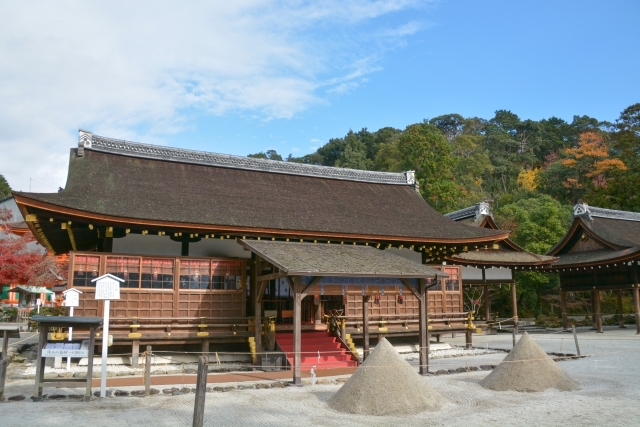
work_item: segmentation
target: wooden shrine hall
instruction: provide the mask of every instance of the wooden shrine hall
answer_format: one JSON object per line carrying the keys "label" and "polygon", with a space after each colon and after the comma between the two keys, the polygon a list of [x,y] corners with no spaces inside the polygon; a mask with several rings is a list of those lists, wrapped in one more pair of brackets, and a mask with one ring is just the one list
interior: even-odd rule
{"label": "wooden shrine hall", "polygon": [[590,206],[584,203],[574,205],[573,222],[567,234],[547,253],[560,259],[549,271],[558,272],[560,279],[563,327],[568,329],[567,306],[567,295],[574,292],[591,292],[591,297],[593,326],[599,332],[603,332],[602,314],[600,307],[600,291],[616,291],[618,295],[618,318],[620,327],[624,327],[622,300],[622,293],[630,293],[633,297],[637,333],[640,333],[640,276],[639,272],[640,256],[640,213],[606,209]]}
{"label": "wooden shrine hall", "polygon": [[[512,316],[514,328],[518,330],[518,316],[516,284],[514,278],[514,271],[537,270],[548,268],[559,260],[553,256],[536,254],[525,250],[507,238],[490,245],[486,244],[475,245],[468,251],[447,256],[446,261],[461,266],[462,286],[482,286],[484,299],[484,315],[485,321],[489,321],[491,314],[491,305],[490,290],[492,286],[506,284],[510,285],[512,304]],[[485,229],[499,230],[495,222],[488,202],[481,202],[470,207],[444,215],[456,221]]]}
{"label": "wooden shrine hall", "polygon": [[[267,266],[256,243],[302,243],[319,248],[353,248],[402,257],[423,273],[407,276],[407,280],[430,279],[432,270],[420,265],[430,263],[441,272],[428,292],[430,320],[434,320],[433,329],[469,331],[473,325],[463,309],[458,267],[440,265],[447,257],[465,253],[477,246],[493,247],[508,238],[508,232],[455,222],[434,210],[422,198],[413,172],[389,173],[266,160],[143,144],[104,137],[80,130],[77,148],[71,149],[66,187],[55,193],[12,193],[32,233],[53,254],[69,254],[69,286],[83,291],[77,316],[102,316],[103,304],[95,298],[94,278],[109,273],[122,279],[121,299],[111,304],[111,330],[116,344],[131,346],[135,357],[141,343],[156,345],[199,345],[207,352],[210,344],[244,343],[255,338],[255,328],[262,327],[266,334],[273,323],[277,329],[288,332],[290,316],[299,286],[273,269],[287,270],[288,264]],[[322,281],[300,294],[302,328],[321,328],[327,315],[341,316],[354,334],[362,333],[362,292],[335,293]],[[396,284],[375,295],[367,313],[381,334],[389,316],[400,316],[410,323],[400,329],[418,334],[420,304],[414,281],[411,289]],[[347,273],[337,276],[353,280]],[[330,267],[323,276],[328,281]]]}

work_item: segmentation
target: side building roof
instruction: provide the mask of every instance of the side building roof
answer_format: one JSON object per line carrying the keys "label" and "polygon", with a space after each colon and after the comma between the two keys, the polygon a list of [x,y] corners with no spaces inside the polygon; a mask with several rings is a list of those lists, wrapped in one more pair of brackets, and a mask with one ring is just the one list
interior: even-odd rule
{"label": "side building roof", "polygon": [[[487,267],[496,266],[506,266],[510,267],[523,266],[547,266],[556,262],[557,258],[552,256],[540,255],[529,252],[525,250],[507,238],[490,247],[480,248],[467,252],[449,255],[447,259],[457,264],[483,266]],[[481,202],[469,207],[453,212],[444,215],[458,222],[465,223],[484,229],[499,229],[493,220],[493,215],[488,202]]]}
{"label": "side building roof", "polygon": [[81,130],[78,148],[71,151],[67,184],[64,190],[57,193],[33,193],[15,192],[16,199],[28,214],[39,216],[54,213],[83,218],[89,221],[139,225],[143,227],[169,227],[208,231],[222,230],[226,232],[318,236],[343,236],[347,238],[371,238],[458,243],[492,241],[505,238],[508,233],[498,230],[480,229],[451,221],[428,205],[416,190],[413,172],[391,173],[354,170],[225,155],[142,144],[101,137]]}
{"label": "side building roof", "polygon": [[640,258],[640,213],[608,209],[590,206],[584,203],[574,205],[574,220],[568,232],[547,254],[559,257],[559,262],[553,267],[566,267],[603,264],[619,261],[623,262]]}

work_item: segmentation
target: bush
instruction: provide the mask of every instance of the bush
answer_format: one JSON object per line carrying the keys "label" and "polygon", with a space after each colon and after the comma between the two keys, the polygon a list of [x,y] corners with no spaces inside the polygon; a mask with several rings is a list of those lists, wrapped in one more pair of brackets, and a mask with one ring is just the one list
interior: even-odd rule
{"label": "bush", "polygon": [[[31,310],[30,315],[32,318],[34,315],[49,316],[62,316],[66,315],[66,307],[40,307],[40,313],[38,313],[36,309]],[[30,331],[38,331],[38,323],[30,319],[29,325],[30,323]]]}
{"label": "bush", "polygon": [[7,307],[9,308],[4,308],[0,314],[1,317],[7,316],[6,321],[11,322],[15,322],[17,318],[18,310],[15,308]]}

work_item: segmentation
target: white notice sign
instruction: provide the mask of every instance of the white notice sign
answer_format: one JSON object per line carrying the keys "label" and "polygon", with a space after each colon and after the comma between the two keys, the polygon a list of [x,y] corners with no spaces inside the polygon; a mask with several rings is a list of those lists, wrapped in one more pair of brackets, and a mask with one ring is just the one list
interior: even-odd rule
{"label": "white notice sign", "polygon": [[64,304],[65,306],[70,307],[78,307],[79,305],[79,297],[82,292],[74,288],[70,288],[72,289],[65,290],[63,293],[65,299]]}
{"label": "white notice sign", "polygon": [[96,283],[96,288],[95,299],[100,300],[120,300],[120,283],[125,281],[118,277],[114,276],[109,273],[91,281]]}
{"label": "white notice sign", "polygon": [[96,283],[96,290],[95,299],[100,300],[120,300],[120,283],[117,281],[108,280],[104,280]]}

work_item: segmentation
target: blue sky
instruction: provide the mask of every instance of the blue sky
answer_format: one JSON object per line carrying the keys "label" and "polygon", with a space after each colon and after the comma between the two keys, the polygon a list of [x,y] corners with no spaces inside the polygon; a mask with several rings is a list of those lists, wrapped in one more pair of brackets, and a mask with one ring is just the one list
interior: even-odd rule
{"label": "blue sky", "polygon": [[63,2],[61,8],[38,2],[27,4],[0,1],[0,57],[8,59],[0,64],[0,171],[14,188],[28,190],[30,177],[33,191],[49,192],[65,184],[69,148],[74,146],[80,126],[103,136],[239,155],[275,148],[282,156],[307,154],[334,137],[365,127],[372,131],[385,126],[400,127],[446,113],[491,118],[496,109],[508,109],[523,118],[540,119],[555,116],[571,121],[573,115],[586,115],[613,122],[624,108],[640,100],[637,72],[640,67],[640,1],[454,1],[416,2],[411,0],[280,2],[245,0],[222,6],[199,1],[181,5],[171,2],[109,3]]}

